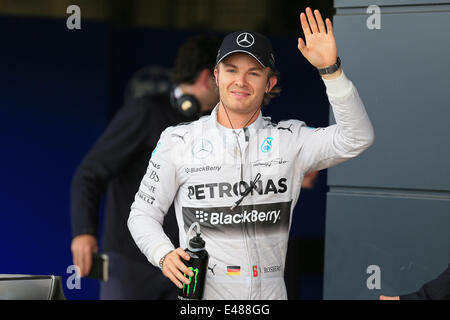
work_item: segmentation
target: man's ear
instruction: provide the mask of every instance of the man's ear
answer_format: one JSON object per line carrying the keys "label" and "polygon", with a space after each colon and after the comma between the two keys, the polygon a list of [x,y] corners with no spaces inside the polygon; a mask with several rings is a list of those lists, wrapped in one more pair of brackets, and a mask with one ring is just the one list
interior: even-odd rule
{"label": "man's ear", "polygon": [[210,79],[211,75],[211,72],[207,69],[203,69],[198,76],[197,79],[198,82],[204,85],[206,85]]}
{"label": "man's ear", "polygon": [[199,85],[202,87],[209,89],[213,87],[214,86],[213,84],[215,80],[213,79],[214,77],[211,71],[210,70],[205,68],[205,69],[202,70],[197,77],[194,84]]}
{"label": "man's ear", "polygon": [[215,68],[214,69],[213,71],[214,79],[217,87],[218,85],[218,68],[217,67]]}
{"label": "man's ear", "polygon": [[270,77],[267,84],[266,93],[270,92],[277,83],[277,79],[278,80],[276,76],[271,76],[273,77]]}

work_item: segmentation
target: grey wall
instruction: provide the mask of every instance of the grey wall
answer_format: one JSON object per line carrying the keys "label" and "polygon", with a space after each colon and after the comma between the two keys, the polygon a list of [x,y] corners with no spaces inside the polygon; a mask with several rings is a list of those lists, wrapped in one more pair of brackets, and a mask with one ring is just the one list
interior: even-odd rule
{"label": "grey wall", "polygon": [[[380,294],[389,295],[403,294],[418,290],[422,284],[434,278],[446,268],[450,261],[450,105],[448,97],[450,86],[450,45],[448,34],[450,27],[450,1],[393,1],[335,0],[334,30],[344,71],[356,86],[364,102],[375,129],[375,144],[361,156],[329,170],[328,177],[329,192],[327,197],[324,290],[324,299],[377,299]],[[369,5],[378,5],[381,10],[381,29],[368,29],[366,22],[370,15],[365,11]],[[381,289],[367,289],[366,281],[369,276],[366,271],[369,265],[380,266]]]}

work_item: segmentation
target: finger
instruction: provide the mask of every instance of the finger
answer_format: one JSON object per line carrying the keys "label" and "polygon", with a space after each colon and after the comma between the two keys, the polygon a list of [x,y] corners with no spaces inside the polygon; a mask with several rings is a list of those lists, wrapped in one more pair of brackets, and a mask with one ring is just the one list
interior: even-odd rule
{"label": "finger", "polygon": [[171,271],[178,279],[187,284],[189,284],[189,280],[185,277],[185,274],[191,277],[193,276],[193,272],[181,261],[180,256],[175,256],[170,259],[170,262],[169,267]]}
{"label": "finger", "polygon": [[319,33],[316,21],[313,15],[312,11],[309,7],[306,9],[307,19],[308,17],[308,22],[311,28],[312,33]]}
{"label": "finger", "polygon": [[92,256],[91,251],[85,251],[83,254],[83,263],[82,276],[87,276],[85,275],[89,274],[92,264]]}
{"label": "finger", "polygon": [[82,253],[81,256],[81,260],[80,273],[81,277],[83,277],[87,274],[86,269],[87,271],[87,258],[85,253]]}
{"label": "finger", "polygon": [[307,36],[311,35],[311,31],[309,25],[307,21],[306,15],[302,12],[300,15],[300,19],[303,32],[305,36]]}
{"label": "finger", "polygon": [[183,284],[179,281],[176,279],[175,275],[171,274],[173,273],[169,273],[166,275],[178,288],[182,289],[183,288]]}
{"label": "finger", "polygon": [[179,248],[178,247],[175,251],[180,257],[187,261],[191,260],[190,259],[190,258],[189,254],[184,251],[183,249]]}
{"label": "finger", "polygon": [[178,269],[179,270],[184,274],[186,274],[191,277],[195,275],[194,274],[193,271],[186,266],[181,260],[177,260],[179,261],[175,261],[175,265]]}
{"label": "finger", "polygon": [[74,265],[76,265],[77,259],[76,251],[72,246],[71,250],[73,259],[72,257],[72,260]]}
{"label": "finger", "polygon": [[298,48],[303,55],[304,53],[305,48],[306,50],[306,45],[303,39],[302,38],[298,38]]}
{"label": "finger", "polygon": [[79,252],[77,261],[77,265],[79,268],[80,276],[82,277],[84,276],[85,262],[84,254],[81,252]]}
{"label": "finger", "polygon": [[333,34],[333,27],[330,19],[328,18],[326,18],[326,21],[325,21],[327,29],[327,33],[329,34]]}
{"label": "finger", "polygon": [[72,241],[71,249],[73,260],[73,264],[76,265],[77,265],[78,261],[78,251],[76,247],[73,243]]}
{"label": "finger", "polygon": [[74,250],[73,257],[73,264],[78,267],[78,270],[81,276],[81,260],[79,252],[75,251]]}
{"label": "finger", "polygon": [[166,258],[162,272],[164,276],[165,276],[171,280],[178,288],[182,288],[184,286],[183,285],[177,278],[176,273],[179,271],[175,268],[174,267],[172,261],[171,262],[170,258]]}
{"label": "finger", "polygon": [[190,280],[181,272],[180,271],[176,265],[172,264],[170,264],[169,268],[171,273],[175,276],[176,279],[180,281],[180,282],[188,285],[189,283],[190,285]]}
{"label": "finger", "polygon": [[85,262],[83,252],[80,250],[78,250],[76,254],[76,264],[79,270],[79,276],[82,277],[83,275],[83,271],[85,267]]}
{"label": "finger", "polygon": [[314,12],[317,23],[319,30],[319,32],[324,33],[326,33],[325,25],[319,10],[315,9]]}

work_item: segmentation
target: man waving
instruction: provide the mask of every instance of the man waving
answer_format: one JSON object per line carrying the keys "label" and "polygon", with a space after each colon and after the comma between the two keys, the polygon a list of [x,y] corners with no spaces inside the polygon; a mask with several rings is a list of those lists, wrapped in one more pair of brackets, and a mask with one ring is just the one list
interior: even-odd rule
{"label": "man waving", "polygon": [[[184,250],[189,240],[186,234],[192,223],[198,222],[210,257],[203,299],[287,299],[284,281],[284,267],[292,212],[299,197],[302,179],[309,172],[327,168],[359,155],[373,143],[374,135],[371,123],[355,88],[342,71],[330,19],[324,22],[319,12],[308,9],[299,16],[306,40],[299,39],[298,49],[322,76],[337,123],[324,128],[311,128],[299,120],[290,120],[274,123],[268,118],[262,116],[260,108],[274,90],[278,80],[275,58],[270,42],[264,35],[251,31],[232,32],[224,38],[217,56],[214,74],[221,99],[211,114],[194,122],[166,129],[163,133],[132,205],[128,225],[134,240],[151,263],[161,268],[164,275],[180,288],[190,280],[183,275],[192,273],[182,261],[190,258]],[[180,248],[176,249],[162,231],[161,223],[173,200],[180,233]],[[151,202],[141,194],[152,195]]]}

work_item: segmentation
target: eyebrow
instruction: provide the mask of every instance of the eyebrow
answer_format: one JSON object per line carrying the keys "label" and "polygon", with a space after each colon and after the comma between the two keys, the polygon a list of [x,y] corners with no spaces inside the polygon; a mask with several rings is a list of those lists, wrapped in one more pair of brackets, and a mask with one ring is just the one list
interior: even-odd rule
{"label": "eyebrow", "polygon": [[[231,67],[237,69],[239,68],[235,65],[230,63],[223,62],[226,68],[227,67]],[[253,67],[247,70],[250,71],[257,70],[261,71],[264,69],[261,67]]]}

